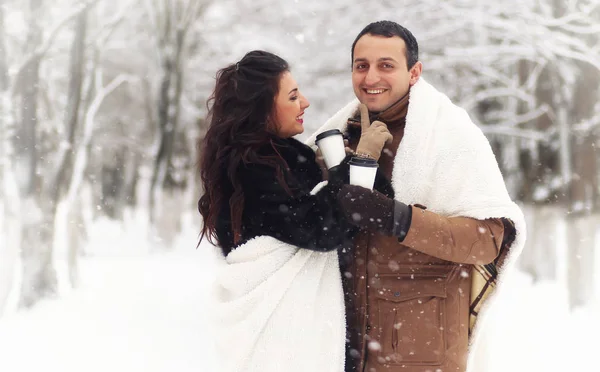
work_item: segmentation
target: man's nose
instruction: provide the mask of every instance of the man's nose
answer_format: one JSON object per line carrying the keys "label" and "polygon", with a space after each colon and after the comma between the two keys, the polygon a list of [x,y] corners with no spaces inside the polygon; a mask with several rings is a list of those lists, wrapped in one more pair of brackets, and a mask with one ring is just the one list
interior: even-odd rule
{"label": "man's nose", "polygon": [[378,73],[376,69],[369,69],[365,78],[365,83],[368,87],[369,86],[376,84],[380,79],[379,73]]}

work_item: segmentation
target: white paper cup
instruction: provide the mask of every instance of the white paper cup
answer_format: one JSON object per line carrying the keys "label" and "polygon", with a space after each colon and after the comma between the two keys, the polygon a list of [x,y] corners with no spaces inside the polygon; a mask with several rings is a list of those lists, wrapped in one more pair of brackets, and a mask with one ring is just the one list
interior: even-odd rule
{"label": "white paper cup", "polygon": [[337,129],[332,129],[319,134],[316,138],[316,144],[321,151],[326,165],[328,169],[340,164],[346,156],[342,132]]}
{"label": "white paper cup", "polygon": [[374,184],[378,167],[377,161],[373,159],[357,157],[353,157],[349,162],[350,168],[350,184],[355,185],[361,186],[372,190]]}

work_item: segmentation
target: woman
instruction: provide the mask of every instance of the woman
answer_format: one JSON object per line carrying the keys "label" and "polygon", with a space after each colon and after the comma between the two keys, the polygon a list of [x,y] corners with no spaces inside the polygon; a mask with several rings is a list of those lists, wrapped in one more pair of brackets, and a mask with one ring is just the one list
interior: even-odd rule
{"label": "woman", "polygon": [[353,230],[340,213],[336,199],[337,193],[348,176],[347,162],[329,170],[328,184],[313,196],[310,192],[323,178],[313,150],[292,137],[304,131],[303,116],[309,104],[291,74],[287,62],[274,54],[262,51],[254,51],[247,54],[242,60],[219,71],[209,114],[210,126],[201,146],[200,173],[205,192],[199,202],[199,209],[204,221],[201,238],[206,236],[212,243],[217,243],[226,255],[234,248],[257,236],[267,235],[302,248],[320,251],[329,251],[339,247],[352,235]]}
{"label": "woman", "polygon": [[[356,230],[344,216],[337,203],[337,194],[348,178],[348,157],[338,166],[329,169],[327,184],[317,191],[315,187],[324,179],[312,149],[291,137],[303,132],[303,114],[310,104],[300,91],[290,72],[287,62],[274,54],[262,51],[251,51],[239,61],[218,72],[209,112],[210,127],[201,145],[199,164],[204,193],[199,202],[199,209],[204,221],[201,236],[218,245],[225,257],[225,265],[220,267],[215,286],[214,321],[217,327],[215,338],[219,360],[223,365],[222,371],[343,371],[345,331],[343,295],[336,249],[343,249]],[[380,126],[360,141],[356,151],[380,153],[389,135]],[[378,178],[378,187],[386,181]]]}

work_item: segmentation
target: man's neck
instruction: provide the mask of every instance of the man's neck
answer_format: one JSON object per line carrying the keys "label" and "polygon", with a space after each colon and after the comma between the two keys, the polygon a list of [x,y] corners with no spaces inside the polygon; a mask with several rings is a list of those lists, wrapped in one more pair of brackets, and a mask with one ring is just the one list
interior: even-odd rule
{"label": "man's neck", "polygon": [[[369,118],[371,123],[376,120],[379,120],[385,123],[391,131],[395,133],[398,130],[403,130],[408,109],[409,94],[407,94],[383,111],[377,112],[369,112]],[[348,120],[348,125],[346,131],[346,133],[351,143],[356,144],[361,135],[360,115],[360,111],[356,111],[351,119]]]}

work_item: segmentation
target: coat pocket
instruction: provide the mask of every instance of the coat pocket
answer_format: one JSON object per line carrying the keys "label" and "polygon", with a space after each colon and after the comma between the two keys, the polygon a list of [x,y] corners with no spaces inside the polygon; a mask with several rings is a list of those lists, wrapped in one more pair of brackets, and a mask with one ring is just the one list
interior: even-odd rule
{"label": "coat pocket", "polygon": [[446,276],[442,274],[425,274],[421,273],[413,275],[380,275],[381,286],[375,293],[373,304],[376,318],[370,329],[369,354],[377,359],[380,364],[391,365],[440,365],[444,361],[446,346],[445,328],[446,324],[445,310],[446,288]]}

